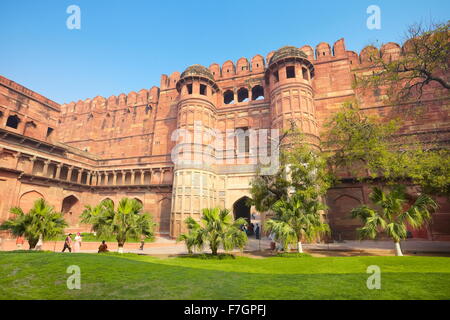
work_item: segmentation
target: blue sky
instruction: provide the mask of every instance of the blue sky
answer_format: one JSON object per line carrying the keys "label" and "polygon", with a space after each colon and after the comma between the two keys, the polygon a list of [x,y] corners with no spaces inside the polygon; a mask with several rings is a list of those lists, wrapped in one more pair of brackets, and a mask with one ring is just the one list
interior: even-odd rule
{"label": "blue sky", "polygon": [[[207,66],[214,62],[221,64],[229,59],[236,61],[241,57],[250,58],[257,54],[264,55],[285,45],[301,46],[308,44],[314,47],[322,41],[332,44],[341,37],[345,38],[347,50],[359,51],[369,43],[401,42],[407,26],[415,22],[444,21],[450,19],[450,0],[409,1],[397,0],[284,1],[216,0],[203,1],[103,0],[0,0],[0,74],[7,77],[60,103],[95,97],[101,95],[106,97],[159,85],[161,73],[169,74],[175,71],[182,72],[187,66],[198,63]],[[381,10],[381,30],[370,30],[365,26],[368,15],[365,11],[369,5],[378,5]],[[67,7],[74,4],[81,8],[81,30],[70,30],[66,27]]]}

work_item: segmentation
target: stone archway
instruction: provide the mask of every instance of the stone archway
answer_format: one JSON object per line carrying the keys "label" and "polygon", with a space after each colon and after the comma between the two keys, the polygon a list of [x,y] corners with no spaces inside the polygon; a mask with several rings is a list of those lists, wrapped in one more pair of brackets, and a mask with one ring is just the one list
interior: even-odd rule
{"label": "stone archway", "polygon": [[74,195],[70,195],[70,196],[65,197],[62,202],[62,207],[61,212],[63,213],[64,217],[69,225],[69,227],[79,227],[80,222],[81,208],[81,204],[79,200]]}
{"label": "stone archway", "polygon": [[19,207],[24,211],[22,212],[27,213],[33,206],[35,201],[41,198],[44,199],[46,198],[40,193],[34,190],[26,192],[20,197],[19,202]]}
{"label": "stone archway", "polygon": [[251,214],[250,216],[251,207],[246,202],[250,199],[246,196],[244,196],[234,202],[233,207],[233,214],[235,219],[242,218],[246,219],[249,224],[250,224],[251,220]]}

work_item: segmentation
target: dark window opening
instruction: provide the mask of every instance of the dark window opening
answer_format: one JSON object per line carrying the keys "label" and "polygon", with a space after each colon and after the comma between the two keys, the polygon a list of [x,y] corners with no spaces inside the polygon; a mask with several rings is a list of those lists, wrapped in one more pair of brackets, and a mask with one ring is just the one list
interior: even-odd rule
{"label": "dark window opening", "polygon": [[286,74],[287,78],[295,78],[295,67],[293,66],[289,66],[287,67],[286,68]]}
{"label": "dark window opening", "polygon": [[234,92],[231,90],[227,90],[224,94],[224,104],[230,104],[234,103]]}
{"label": "dark window opening", "polygon": [[48,137],[53,133],[54,129],[50,127],[48,127],[46,137]]}
{"label": "dark window opening", "polygon": [[306,68],[302,68],[302,73],[303,79],[308,80],[308,70]]}
{"label": "dark window opening", "polygon": [[206,91],[207,89],[206,85],[202,84],[200,84],[200,95],[207,95]]}
{"label": "dark window opening", "polygon": [[323,56],[325,56],[325,54],[327,53],[323,52]]}
{"label": "dark window opening", "polygon": [[250,151],[249,142],[249,128],[247,127],[243,127],[241,128],[237,128],[236,133],[237,143],[237,147],[238,153],[247,153]]}
{"label": "dark window opening", "polygon": [[20,118],[15,115],[11,116],[9,116],[7,120],[6,126],[16,129],[17,129],[20,122]]}
{"label": "dark window opening", "polygon": [[192,94],[193,90],[192,84],[187,84],[187,86],[188,94]]}
{"label": "dark window opening", "polygon": [[278,71],[276,71],[273,73],[274,79],[274,81],[277,82],[279,81],[279,75]]}
{"label": "dark window opening", "polygon": [[0,118],[3,117],[3,113],[4,112],[0,111]]}
{"label": "dark window opening", "polygon": [[262,86],[258,85],[252,88],[252,100],[260,100],[264,99],[264,90]]}
{"label": "dark window opening", "polygon": [[248,101],[249,95],[248,90],[246,88],[242,88],[238,90],[238,102],[244,102]]}

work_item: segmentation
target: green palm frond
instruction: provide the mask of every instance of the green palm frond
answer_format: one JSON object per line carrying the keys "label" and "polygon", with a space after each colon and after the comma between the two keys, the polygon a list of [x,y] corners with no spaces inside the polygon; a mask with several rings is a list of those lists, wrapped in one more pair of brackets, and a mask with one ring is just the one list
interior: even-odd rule
{"label": "green palm frond", "polygon": [[407,234],[406,222],[414,229],[422,227],[422,225],[431,219],[431,212],[437,208],[437,205],[433,199],[427,195],[423,194],[418,197],[414,204],[410,205],[406,211],[405,207],[407,199],[404,186],[393,186],[389,192],[385,192],[380,188],[375,187],[369,198],[382,210],[372,209],[364,205],[354,209],[350,212],[353,218],[360,218],[364,225],[362,228],[358,228],[357,231],[360,238],[367,238],[374,239],[379,232],[384,232],[396,242],[406,238]]}

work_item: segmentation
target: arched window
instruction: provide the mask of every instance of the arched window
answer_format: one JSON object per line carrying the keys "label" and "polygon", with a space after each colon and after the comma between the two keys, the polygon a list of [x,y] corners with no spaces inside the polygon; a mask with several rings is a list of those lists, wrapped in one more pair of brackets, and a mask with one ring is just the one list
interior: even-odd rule
{"label": "arched window", "polygon": [[295,66],[290,66],[286,67],[286,77],[289,78],[295,78]]}
{"label": "arched window", "polygon": [[264,98],[264,90],[262,86],[258,85],[257,85],[252,88],[252,100],[263,100]]}
{"label": "arched window", "polygon": [[6,126],[16,129],[17,129],[20,122],[20,118],[15,115],[11,115],[13,116],[9,116],[7,120]]}
{"label": "arched window", "polygon": [[303,67],[302,69],[302,73],[303,79],[308,80],[309,80],[308,71],[307,69]]}
{"label": "arched window", "polygon": [[224,98],[224,104],[230,104],[234,103],[234,92],[231,90],[227,90],[227,92],[226,90],[223,96]]}
{"label": "arched window", "polygon": [[249,94],[247,89],[245,88],[240,88],[238,91],[238,102],[244,102],[248,101]]}
{"label": "arched window", "polygon": [[207,95],[207,89],[206,85],[202,84],[200,84],[200,95]]}

